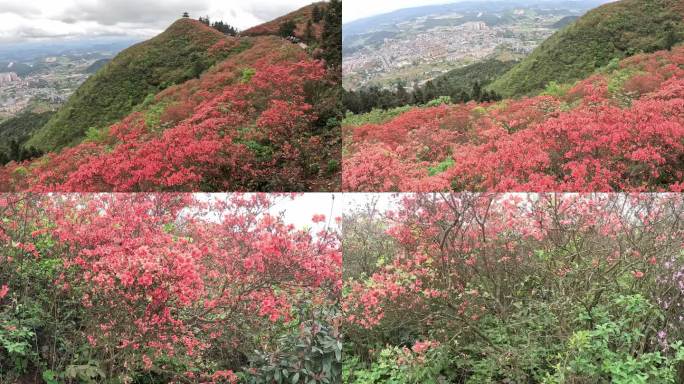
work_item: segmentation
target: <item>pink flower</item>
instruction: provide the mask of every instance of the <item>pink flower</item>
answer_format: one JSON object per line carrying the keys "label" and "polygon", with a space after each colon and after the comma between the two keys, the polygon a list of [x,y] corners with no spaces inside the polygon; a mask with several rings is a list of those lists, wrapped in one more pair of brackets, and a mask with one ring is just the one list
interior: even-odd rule
{"label": "pink flower", "polygon": [[152,367],[152,361],[147,355],[143,355],[142,358],[143,363],[144,367],[146,370],[150,370]]}
{"label": "pink flower", "polygon": [[4,286],[0,287],[0,299],[4,298],[8,293],[9,291],[9,287],[6,285],[2,285]]}
{"label": "pink flower", "polygon": [[314,216],[313,214],[312,221],[315,223],[320,223],[325,221],[326,220],[326,216],[322,214],[315,214]]}
{"label": "pink flower", "polygon": [[414,344],[412,348],[413,352],[416,353],[420,354],[425,352],[433,348],[438,347],[440,343],[436,341],[433,341],[427,340],[425,341],[419,341]]}

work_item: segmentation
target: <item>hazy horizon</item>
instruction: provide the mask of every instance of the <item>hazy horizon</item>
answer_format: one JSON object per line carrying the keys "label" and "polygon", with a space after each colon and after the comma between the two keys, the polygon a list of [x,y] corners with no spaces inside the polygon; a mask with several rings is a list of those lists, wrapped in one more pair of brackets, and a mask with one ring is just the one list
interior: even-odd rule
{"label": "hazy horizon", "polygon": [[[468,1],[483,2],[502,1],[500,0],[410,0],[377,0],[372,2],[368,2],[364,0],[345,0],[343,4],[347,5],[343,8],[343,24],[345,24],[359,20],[392,12],[403,9],[434,5],[441,5],[450,4]],[[552,0],[530,0],[530,2],[537,2],[550,1]],[[604,3],[612,2],[618,0],[603,0]]]}

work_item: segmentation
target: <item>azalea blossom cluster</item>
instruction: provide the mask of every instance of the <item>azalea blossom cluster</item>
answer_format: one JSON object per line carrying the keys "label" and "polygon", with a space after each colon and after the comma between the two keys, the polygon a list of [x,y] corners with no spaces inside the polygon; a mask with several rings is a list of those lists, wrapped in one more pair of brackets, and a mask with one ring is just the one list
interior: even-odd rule
{"label": "azalea blossom cluster", "polygon": [[[329,82],[323,62],[308,58],[304,52],[294,47],[281,48],[282,40],[274,37],[257,37],[250,48],[219,63],[200,78],[170,88],[156,96],[153,104],[164,108],[156,121],[153,116],[155,112],[147,110],[136,112],[110,127],[101,141],[86,141],[81,144],[24,164],[11,164],[0,171],[0,190],[65,191],[183,191],[212,190],[249,191],[269,189],[275,184],[282,190],[294,190],[302,187],[309,164],[326,155],[321,149],[321,141],[311,124],[318,119],[317,113],[307,99],[307,86]],[[238,49],[236,40],[222,40],[212,49],[221,51]],[[244,67],[243,62],[256,63],[251,67]]]}
{"label": "azalea blossom cluster", "polygon": [[562,94],[547,94],[492,103],[448,105],[414,108],[384,123],[344,127],[345,155],[343,162],[343,186],[348,191],[436,191],[457,190],[516,191],[681,191],[683,187],[682,157],[684,152],[684,46],[672,50],[638,55],[623,60],[613,69],[579,82]]}
{"label": "azalea blossom cluster", "polygon": [[398,246],[396,253],[382,262],[371,276],[346,281],[342,308],[351,332],[382,334],[388,330],[415,327],[442,341],[450,339],[457,328],[477,333],[476,322],[485,315],[505,313],[521,299],[518,295],[544,295],[544,289],[561,290],[567,299],[581,302],[595,296],[591,287],[605,291],[604,282],[611,281],[611,288],[621,292],[648,292],[653,303],[660,303],[673,340],[683,335],[681,318],[684,259],[681,250],[684,243],[684,198],[679,194],[440,194],[426,193],[404,195],[400,208],[387,214],[388,231]]}
{"label": "azalea blossom cluster", "polygon": [[295,228],[270,211],[277,197],[262,194],[215,196],[210,198],[181,194],[29,195],[0,195],[0,272],[10,280],[0,283],[0,307],[20,282],[16,270],[28,262],[55,261],[59,272],[54,282],[58,294],[77,299],[84,314],[80,326],[81,336],[111,369],[163,371],[169,358],[181,359],[188,368],[187,376],[206,383],[236,382],[235,370],[242,366],[217,367],[213,372],[201,371],[204,358],[222,350],[223,362],[240,361],[259,346],[252,335],[260,334],[267,340],[278,324],[296,324],[299,311],[305,306],[330,307],[337,301],[341,286],[341,254],[336,233],[324,229],[317,233]]}

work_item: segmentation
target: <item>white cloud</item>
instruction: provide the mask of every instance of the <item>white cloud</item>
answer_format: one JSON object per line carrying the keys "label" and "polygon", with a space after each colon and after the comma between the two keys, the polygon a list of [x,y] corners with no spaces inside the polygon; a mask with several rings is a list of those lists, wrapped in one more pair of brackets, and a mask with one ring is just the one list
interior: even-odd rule
{"label": "white cloud", "polygon": [[128,36],[138,38],[149,38],[161,32],[186,11],[194,18],[201,16],[208,16],[213,20],[222,20],[243,30],[267,21],[311,3],[313,0],[263,0],[241,1],[211,0],[33,0],[0,0],[0,43],[6,43],[28,41],[43,41],[52,39],[83,38],[102,36]]}

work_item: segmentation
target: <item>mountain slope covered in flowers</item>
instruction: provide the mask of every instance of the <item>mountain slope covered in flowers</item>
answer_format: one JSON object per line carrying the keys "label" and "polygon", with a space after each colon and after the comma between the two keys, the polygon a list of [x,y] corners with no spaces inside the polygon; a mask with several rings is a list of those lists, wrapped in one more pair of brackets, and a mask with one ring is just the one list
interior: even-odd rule
{"label": "mountain slope covered in flowers", "polygon": [[77,142],[85,136],[89,128],[103,128],[119,120],[128,114],[150,94],[155,94],[168,87],[196,77],[221,58],[208,49],[224,38],[223,34],[195,20],[184,18],[172,24],[166,31],[151,39],[126,49],[118,55],[102,69],[88,79],[48,123],[33,134],[27,145],[36,147],[45,152],[59,149]]}
{"label": "mountain slope covered in flowers", "polygon": [[549,84],[544,92],[537,96],[491,103],[408,107],[348,117],[343,124],[343,186],[345,190],[366,191],[450,190],[540,191],[609,191],[618,190],[641,191],[682,190],[684,175],[684,46],[679,45],[669,51],[665,50],[614,61],[603,70],[573,85]]}
{"label": "mountain slope covered in flowers", "polygon": [[[339,188],[339,153],[340,143],[338,94],[340,81],[337,63],[321,60],[311,47],[303,47],[278,36],[269,35],[232,37],[222,35],[207,46],[204,56],[216,59],[214,64],[198,70],[197,76],[167,87],[161,92],[148,94],[140,103],[133,106],[127,116],[112,125],[90,130],[78,144],[48,153],[44,157],[21,163],[11,163],[0,170],[0,190],[69,191],[252,191],[327,190]],[[208,29],[204,24],[187,19],[176,22],[193,28]]]}

